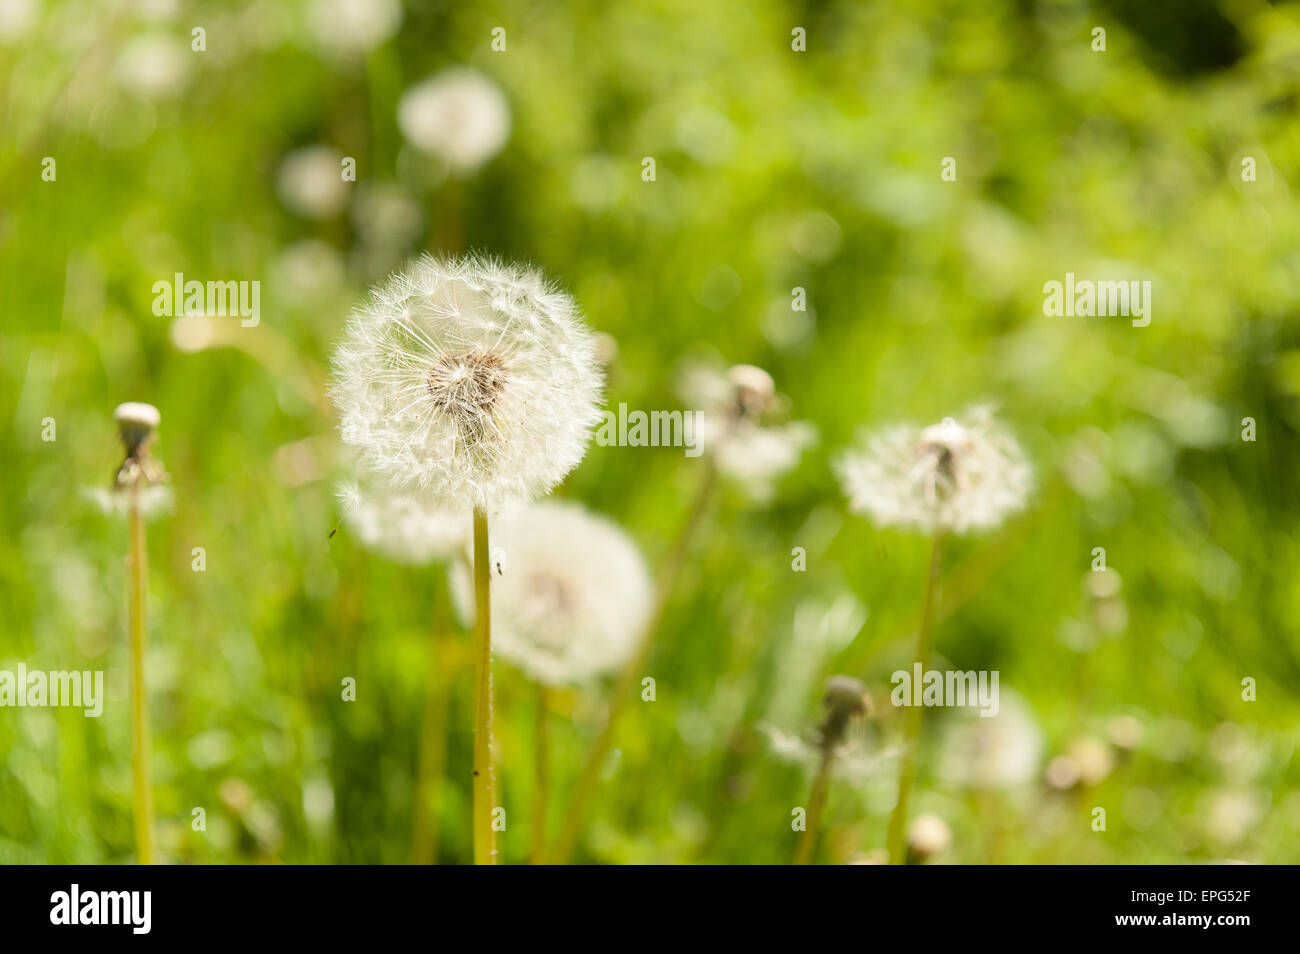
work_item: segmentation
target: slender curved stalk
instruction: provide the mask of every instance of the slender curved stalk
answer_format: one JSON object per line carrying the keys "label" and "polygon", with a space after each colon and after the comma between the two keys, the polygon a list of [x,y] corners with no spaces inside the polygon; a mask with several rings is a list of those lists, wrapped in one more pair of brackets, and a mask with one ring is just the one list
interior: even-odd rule
{"label": "slender curved stalk", "polygon": [[533,831],[532,864],[543,864],[545,860],[547,809],[547,799],[549,780],[548,747],[549,743],[548,722],[549,693],[545,685],[538,683],[537,688],[537,705],[534,744],[535,768],[533,800]]}
{"label": "slender curved stalk", "polygon": [[473,855],[475,864],[497,864],[497,853],[492,814],[495,807],[495,781],[492,760],[492,739],[493,723],[490,621],[490,561],[487,514],[483,509],[475,508],[473,518],[476,618],[473,650],[475,669],[475,719],[473,771]]}
{"label": "slender curved stalk", "polygon": [[806,828],[800,840],[794,861],[795,865],[807,865],[811,860],[815,847],[829,788],[830,772],[833,756],[832,746],[828,745],[823,748],[821,761],[810,796],[806,821]]}
{"label": "slender curved stalk", "polygon": [[[908,803],[915,779],[922,722],[923,707],[915,704],[906,707],[904,719],[904,749],[900,771],[898,794],[889,822],[887,837],[887,846],[890,864],[904,864],[906,860],[906,834]],[[942,531],[936,531],[933,539],[929,568],[925,583],[914,661],[920,664],[922,677],[930,660],[935,596],[942,558]]]}
{"label": "slender curved stalk", "polygon": [[449,641],[452,626],[445,567],[439,567],[435,574],[435,594],[434,621],[430,641],[429,667],[415,791],[412,839],[412,865],[428,865],[436,863],[438,852],[438,807],[443,771],[445,765],[449,683],[447,676],[451,655]]}
{"label": "slender curved stalk", "polygon": [[147,553],[143,514],[141,510],[138,486],[132,486],[128,507],[130,591],[129,608],[129,623],[132,687],[133,818],[138,864],[153,865],[154,851],[152,831],[152,799],[149,760],[149,740],[144,673],[146,610]]}
{"label": "slender curved stalk", "polygon": [[662,565],[657,587],[655,607],[635,652],[624,668],[611,694],[609,711],[605,724],[593,745],[571,796],[561,829],[550,858],[552,864],[564,864],[574,849],[613,740],[615,727],[644,671],[662,613],[683,566],[685,554],[707,511],[717,474],[713,460],[709,458],[701,485],[691,511]]}

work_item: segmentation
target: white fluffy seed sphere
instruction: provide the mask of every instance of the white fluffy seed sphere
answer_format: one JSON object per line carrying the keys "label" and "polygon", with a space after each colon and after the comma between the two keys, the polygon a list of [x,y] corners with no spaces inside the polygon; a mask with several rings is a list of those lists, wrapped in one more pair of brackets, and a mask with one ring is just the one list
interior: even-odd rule
{"label": "white fluffy seed sphere", "polygon": [[476,257],[441,259],[426,256],[373,292],[353,313],[334,355],[333,397],[340,414],[343,441],[356,447],[364,470],[399,491],[424,493],[446,506],[494,510],[511,503],[531,500],[550,491],[584,456],[592,428],[598,421],[603,378],[594,337],[572,299],[550,285],[537,271]]}
{"label": "white fluffy seed sphere", "polygon": [[[654,601],[651,577],[638,547],[615,523],[573,504],[545,501],[509,513],[495,525],[490,538],[493,561],[491,595],[492,650],[540,683],[550,685],[583,683],[620,667],[631,657],[649,621]],[[465,616],[473,615],[473,588],[469,572],[459,565],[453,578],[455,596]]]}
{"label": "white fluffy seed sphere", "polygon": [[900,526],[931,533],[938,531],[957,533],[994,529],[1025,506],[1033,485],[1032,470],[1019,444],[984,405],[969,410],[960,421],[951,418],[922,429],[900,425],[867,436],[861,446],[841,455],[835,463],[851,509],[881,526]]}
{"label": "white fluffy seed sphere", "polygon": [[493,80],[470,68],[454,67],[412,86],[401,97],[398,107],[398,123],[404,136],[420,150],[439,156],[457,173],[463,174],[471,171],[495,156],[503,147],[508,137],[511,123],[510,110],[504,95]]}
{"label": "white fluffy seed sphere", "polygon": [[375,483],[348,482],[339,488],[338,497],[344,508],[343,516],[346,527],[359,538],[362,544],[396,563],[418,566],[449,559],[467,551],[471,525],[471,513],[467,510],[440,506],[424,495],[394,493]]}

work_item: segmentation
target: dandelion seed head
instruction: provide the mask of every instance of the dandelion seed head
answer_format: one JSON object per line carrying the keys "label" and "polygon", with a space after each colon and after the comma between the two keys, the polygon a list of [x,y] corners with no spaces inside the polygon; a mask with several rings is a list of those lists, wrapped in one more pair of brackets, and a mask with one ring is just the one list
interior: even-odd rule
{"label": "dandelion seed head", "polygon": [[584,324],[572,299],[549,286],[537,272],[480,258],[438,259],[426,256],[381,287],[353,313],[334,357],[333,397],[340,413],[343,440],[356,446],[364,469],[399,492],[429,494],[444,506],[495,510],[508,503],[530,500],[547,492],[580,462],[599,414],[602,377],[594,336]]}
{"label": "dandelion seed head", "polygon": [[701,412],[697,435],[699,446],[712,455],[719,472],[739,485],[753,498],[764,502],[774,495],[776,482],[797,465],[804,450],[816,443],[817,431],[810,423],[802,421],[774,423],[770,418],[780,405],[771,374],[753,365],[741,364],[724,369],[708,363],[693,363],[683,369],[679,388],[683,397]]}
{"label": "dandelion seed head", "polygon": [[1042,748],[1042,736],[1030,710],[1016,693],[1002,691],[997,716],[985,717],[963,709],[945,733],[941,749],[940,773],[950,784],[971,789],[998,789],[1013,788],[1031,781],[1037,774]]}
{"label": "dandelion seed head", "polygon": [[495,82],[477,70],[455,66],[413,86],[404,93],[398,105],[398,124],[406,138],[419,149],[440,156],[458,175],[470,172],[496,155],[504,145],[509,135],[511,119],[506,99]]}
{"label": "dandelion seed head", "polygon": [[[886,772],[891,762],[901,754],[901,748],[894,746],[884,747],[865,719],[854,719],[848,725],[842,737],[832,748],[832,774],[847,782],[859,784]],[[767,739],[772,753],[783,761],[797,765],[808,775],[816,771],[824,756],[819,730],[802,733],[794,732],[771,725],[762,725],[759,730]]]}
{"label": "dandelion seed head", "polygon": [[397,563],[418,566],[452,558],[466,551],[472,517],[467,509],[441,506],[425,495],[394,493],[375,481],[361,482],[352,481],[341,485],[338,490],[345,526],[367,547]]}
{"label": "dandelion seed head", "polygon": [[[491,578],[492,650],[544,685],[581,684],[620,667],[632,655],[648,623],[653,603],[652,579],[640,551],[626,533],[614,523],[573,504],[543,501],[504,515],[492,529],[491,547],[505,553],[503,572]],[[466,615],[472,614],[473,588],[469,573],[461,567],[453,576],[455,594]]]}
{"label": "dandelion seed head", "polygon": [[837,462],[837,470],[851,508],[881,526],[903,526],[929,533],[940,531],[959,533],[994,528],[1025,505],[1032,486],[1032,471],[1018,443],[995,419],[990,408],[982,406],[968,411],[961,422],[952,418],[919,430],[909,426],[894,426],[866,437],[861,447],[844,453]]}

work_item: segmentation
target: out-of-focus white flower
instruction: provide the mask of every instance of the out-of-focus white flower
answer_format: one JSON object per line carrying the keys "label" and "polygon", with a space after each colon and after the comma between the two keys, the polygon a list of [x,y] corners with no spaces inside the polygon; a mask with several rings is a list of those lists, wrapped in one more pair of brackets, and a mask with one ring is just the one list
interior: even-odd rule
{"label": "out-of-focus white flower", "polygon": [[1042,747],[1041,734],[1028,708],[1015,693],[1003,691],[997,716],[985,717],[964,709],[946,733],[941,749],[940,773],[949,783],[962,787],[976,789],[1012,788],[1030,781],[1036,776]]}
{"label": "out-of-focus white flower", "polygon": [[1092,736],[1082,736],[1073,741],[1065,753],[1051,760],[1045,771],[1045,779],[1049,786],[1059,789],[1068,789],[1077,784],[1094,787],[1109,775],[1114,765],[1114,758],[1110,748],[1104,741]]}
{"label": "out-of-focus white flower", "polygon": [[189,52],[181,40],[171,35],[159,33],[147,33],[133,37],[123,46],[116,63],[115,72],[122,85],[135,94],[150,99],[164,99],[178,93],[189,69]]}
{"label": "out-of-focus white flower", "polygon": [[305,218],[324,219],[334,216],[345,206],[348,196],[348,184],[342,177],[342,155],[336,150],[326,145],[315,145],[302,148],[291,153],[282,161],[277,178],[277,189],[281,200],[290,211]]}
{"label": "out-of-focus white flower", "polygon": [[[496,523],[489,541],[495,558],[491,590],[492,651],[525,671],[535,681],[548,685],[583,683],[619,667],[631,657],[649,621],[654,601],[652,580],[642,555],[628,535],[614,523],[573,504],[544,501],[511,512]],[[467,567],[459,566],[453,576],[453,590],[465,616],[473,616],[473,587]]]}
{"label": "out-of-focus white flower", "polygon": [[299,302],[317,302],[342,292],[347,280],[347,268],[342,256],[332,245],[317,239],[305,239],[287,245],[271,265],[277,291],[284,299]]}
{"label": "out-of-focus white flower", "polygon": [[339,487],[338,496],[343,506],[344,522],[363,544],[395,562],[410,565],[421,565],[454,557],[467,549],[471,524],[470,510],[440,506],[425,495],[394,493],[373,482],[361,483],[353,481]]}
{"label": "out-of-focus white flower", "polygon": [[[849,725],[840,741],[834,747],[831,768],[833,776],[850,783],[861,783],[875,775],[885,775],[888,764],[902,752],[898,747],[882,747],[864,721],[856,720]],[[818,732],[802,734],[765,724],[759,729],[767,737],[772,753],[783,761],[797,764],[808,774],[815,773],[824,757]]]}
{"label": "out-of-focus white flower", "polygon": [[599,412],[602,378],[594,336],[582,320],[574,300],[550,286],[538,272],[481,258],[438,259],[426,256],[373,292],[353,313],[333,357],[334,376],[332,394],[340,413],[343,441],[356,446],[363,468],[400,491],[425,493],[450,506],[494,510],[508,503],[530,500],[549,491],[582,460]]}
{"label": "out-of-focus white flower", "polygon": [[818,432],[810,423],[801,421],[773,424],[763,418],[779,407],[773,379],[766,371],[751,365],[735,365],[725,371],[708,363],[689,364],[683,371],[679,388],[684,399],[700,411],[697,438],[700,449],[712,454],[719,473],[737,482],[758,500],[770,499],[780,478],[796,466],[804,450],[816,442]]}
{"label": "out-of-focus white flower", "polygon": [[29,31],[36,21],[39,11],[38,0],[0,0],[0,43],[21,39]]}
{"label": "out-of-focus white flower", "polygon": [[[128,511],[131,501],[130,492],[124,487],[114,486],[112,487],[92,487],[84,489],[85,496],[105,514],[111,516],[124,516]],[[142,516],[149,518],[161,515],[170,511],[173,503],[173,497],[170,487],[162,484],[148,484],[140,487],[138,491],[138,503]]]}
{"label": "out-of-focus white flower", "polygon": [[417,203],[400,187],[386,182],[365,186],[361,189],[351,215],[362,240],[368,244],[386,246],[405,246],[419,235],[423,224],[423,217]]}
{"label": "out-of-focus white flower", "polygon": [[922,429],[899,425],[868,436],[862,447],[841,454],[836,467],[851,508],[881,526],[899,525],[931,533],[939,531],[960,533],[993,528],[1024,506],[1032,486],[1032,471],[1017,441],[998,424],[989,407],[975,407],[959,422],[952,418]]}
{"label": "out-of-focus white flower", "polygon": [[907,835],[908,848],[917,858],[923,861],[939,856],[946,852],[951,845],[952,837],[950,829],[946,822],[935,814],[923,814],[913,819],[908,828]]}
{"label": "out-of-focus white flower", "polygon": [[493,157],[502,149],[509,135],[511,119],[507,101],[495,82],[477,70],[454,66],[406,90],[398,104],[398,123],[405,137],[418,148],[441,157],[458,175],[470,172]]}
{"label": "out-of-focus white flower", "polygon": [[317,40],[326,52],[345,57],[366,53],[381,44],[395,33],[402,19],[402,9],[398,0],[313,0],[308,15],[310,27]]}

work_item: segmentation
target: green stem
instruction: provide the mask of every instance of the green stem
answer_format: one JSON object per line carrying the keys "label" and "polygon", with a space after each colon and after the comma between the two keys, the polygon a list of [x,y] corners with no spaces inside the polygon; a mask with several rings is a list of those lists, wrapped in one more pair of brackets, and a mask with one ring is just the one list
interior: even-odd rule
{"label": "green stem", "polygon": [[830,771],[833,758],[833,745],[825,745],[810,797],[806,821],[806,829],[800,840],[794,861],[795,865],[807,865],[812,858],[829,789]]}
{"label": "green stem", "polygon": [[438,808],[442,777],[445,764],[449,681],[447,677],[451,655],[448,637],[452,626],[445,567],[439,567],[435,572],[435,595],[434,622],[430,640],[429,667],[415,793],[415,806],[412,836],[412,865],[430,865],[436,863],[438,852]]}
{"label": "green stem", "polygon": [[658,581],[655,606],[634,654],[624,668],[611,695],[608,717],[589,754],[569,802],[562,826],[549,860],[554,864],[564,864],[572,853],[613,741],[615,727],[643,674],[663,610],[681,571],[689,544],[703,521],[717,477],[716,467],[710,457],[693,507],[683,527],[665,559]]}
{"label": "green stem", "polygon": [[539,683],[537,687],[537,705],[534,746],[535,768],[533,803],[533,839],[532,858],[533,864],[544,864],[546,843],[547,797],[549,781],[548,746],[548,718],[549,694],[546,686]]}
{"label": "green stem", "polygon": [[[897,798],[889,822],[887,837],[887,846],[890,864],[904,864],[906,860],[906,834],[908,803],[916,775],[922,720],[922,706],[913,704],[906,707],[904,719],[904,745]],[[942,557],[942,531],[936,531],[933,540],[929,569],[925,584],[915,657],[915,662],[920,664],[923,677],[930,658],[935,595]]]}
{"label": "green stem", "polygon": [[133,815],[138,864],[151,865],[155,862],[152,832],[152,800],[149,763],[149,737],[146,709],[146,693],[144,677],[144,656],[145,652],[147,555],[143,513],[140,504],[138,487],[132,486],[128,508],[130,588],[129,615],[132,691]]}
{"label": "green stem", "polygon": [[497,853],[492,815],[495,807],[495,783],[492,759],[492,740],[493,722],[490,623],[490,561],[487,514],[482,508],[475,508],[473,518],[476,617],[473,650],[475,670],[475,718],[473,772],[473,855],[475,864],[497,864]]}

